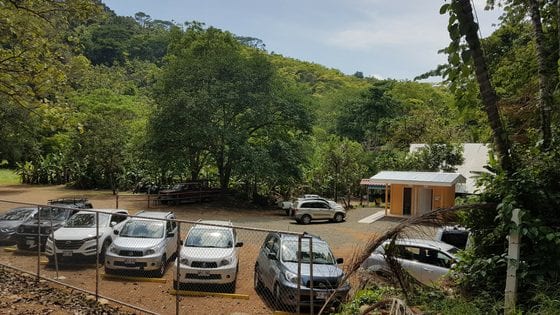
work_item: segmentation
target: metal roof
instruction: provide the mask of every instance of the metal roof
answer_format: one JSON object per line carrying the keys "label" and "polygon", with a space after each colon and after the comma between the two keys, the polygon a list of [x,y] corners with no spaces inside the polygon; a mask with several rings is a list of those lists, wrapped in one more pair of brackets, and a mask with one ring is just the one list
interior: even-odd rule
{"label": "metal roof", "polygon": [[428,172],[395,171],[382,171],[370,178],[372,184],[401,184],[416,185],[439,186],[449,187],[459,183],[463,183],[466,181],[465,177],[458,173]]}

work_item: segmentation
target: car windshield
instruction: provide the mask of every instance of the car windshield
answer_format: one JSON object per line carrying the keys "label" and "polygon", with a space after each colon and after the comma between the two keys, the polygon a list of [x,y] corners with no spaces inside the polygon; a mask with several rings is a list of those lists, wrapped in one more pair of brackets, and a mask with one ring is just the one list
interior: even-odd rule
{"label": "car windshield", "polygon": [[123,227],[119,235],[122,237],[147,238],[162,238],[164,235],[165,227],[163,221],[132,220],[126,223]]}
{"label": "car windshield", "polygon": [[[309,246],[309,242],[303,241],[301,245],[302,252],[300,256],[302,263],[310,263],[312,256],[314,264],[336,264],[335,258],[326,243],[318,243],[314,242],[313,247],[313,256],[310,255]],[[285,262],[298,262],[297,254],[298,246],[298,241],[284,241],[282,244],[282,260]]]}
{"label": "car windshield", "polygon": [[[96,213],[77,213],[68,220],[65,227],[72,228],[88,228],[96,226]],[[109,217],[109,215],[100,213],[99,218],[100,226],[103,227],[107,225]]]}
{"label": "car windshield", "polygon": [[200,247],[223,248],[229,248],[233,247],[233,239],[231,231],[224,229],[195,228],[192,228],[188,235],[184,247]]}
{"label": "car windshield", "polygon": [[39,212],[35,214],[33,218],[35,219],[39,219],[39,213],[40,215],[40,219],[43,220],[49,220],[62,221],[66,219],[71,210],[69,209],[61,208],[49,207],[47,208],[41,208]]}
{"label": "car windshield", "polygon": [[446,251],[449,253],[455,255],[460,249],[456,247],[453,247],[448,250]]}
{"label": "car windshield", "polygon": [[10,211],[0,216],[0,220],[9,221],[19,221],[23,220],[29,216],[35,209],[20,209],[16,210]]}

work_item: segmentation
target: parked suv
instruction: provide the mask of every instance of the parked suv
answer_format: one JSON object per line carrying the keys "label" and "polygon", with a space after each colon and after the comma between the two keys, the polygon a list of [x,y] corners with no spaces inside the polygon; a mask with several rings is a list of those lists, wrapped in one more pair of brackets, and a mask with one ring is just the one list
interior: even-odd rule
{"label": "parked suv", "polygon": [[78,209],[87,209],[93,206],[86,198],[77,199],[71,198],[65,198],[63,199],[49,200],[48,207],[41,207],[39,211],[30,219],[19,226],[15,236],[18,249],[28,250],[33,249],[39,246],[44,250],[47,238],[54,231],[61,227],[71,216],[79,211]]}
{"label": "parked suv", "polygon": [[224,285],[227,291],[232,293],[235,292],[237,274],[239,266],[238,253],[238,248],[244,244],[237,241],[236,232],[230,221],[199,221],[199,223],[190,228],[180,252],[180,255],[175,263],[175,269],[179,261],[179,279],[177,279],[177,272],[173,272],[174,280],[174,286],[177,290],[186,284],[215,284]]}
{"label": "parked suv", "polygon": [[113,273],[117,270],[132,270],[155,271],[156,275],[160,277],[164,275],[168,261],[175,253],[177,246],[177,225],[175,221],[175,215],[171,212],[141,211],[124,223],[121,230],[114,230],[114,233],[119,235],[108,248],[105,257],[105,273]]}
{"label": "parked suv", "polygon": [[[313,305],[321,306],[331,294],[335,294],[330,303],[334,307],[344,300],[350,288],[348,282],[342,282],[345,273],[337,266],[343,262],[342,258],[336,259],[327,243],[318,237],[309,235],[301,240],[301,251],[298,255],[298,236],[273,232],[267,236],[259,252],[254,271],[254,284],[255,290],[267,289],[271,291],[277,306],[296,306],[299,299],[301,306],[309,306],[311,302],[311,296],[313,296]],[[301,273],[298,277],[298,258],[300,262]],[[298,282],[300,295],[298,299]],[[309,250],[312,243],[312,252]],[[311,277],[311,269],[314,277]]]}
{"label": "parked suv", "polygon": [[[96,258],[96,254],[97,242],[99,242],[99,253],[100,261],[103,261],[106,250],[113,240],[113,230],[119,230],[127,218],[128,211],[120,209],[97,209],[97,211],[103,212],[98,214],[94,211],[81,211],[72,216],[62,227],[54,232],[54,241],[50,235],[47,239],[45,251],[51,265],[54,263],[54,253],[56,252],[58,262],[88,258]],[[99,216],[99,228],[97,228],[96,216]]]}
{"label": "parked suv", "polygon": [[11,245],[16,243],[15,235],[18,227],[24,222],[29,219],[38,211],[37,207],[20,207],[12,209],[7,212],[0,215],[0,244],[5,245]]}
{"label": "parked suv", "polygon": [[[459,249],[449,244],[437,241],[421,239],[400,239],[395,241],[394,256],[404,269],[413,277],[422,283],[429,284],[438,280],[443,276],[448,273],[452,265],[457,259],[455,255]],[[382,273],[391,273],[390,269],[386,261],[385,252],[391,241],[386,241],[373,252],[370,257],[363,262],[362,267],[370,271]]]}
{"label": "parked suv", "polygon": [[346,216],[346,212],[343,207],[335,202],[321,198],[304,198],[296,200],[292,208],[292,217],[299,223],[308,224],[313,220],[329,220],[335,222],[342,222]]}
{"label": "parked suv", "polygon": [[446,226],[439,228],[436,232],[435,240],[447,243],[456,247],[464,250],[470,246],[470,231],[464,227],[458,226]]}

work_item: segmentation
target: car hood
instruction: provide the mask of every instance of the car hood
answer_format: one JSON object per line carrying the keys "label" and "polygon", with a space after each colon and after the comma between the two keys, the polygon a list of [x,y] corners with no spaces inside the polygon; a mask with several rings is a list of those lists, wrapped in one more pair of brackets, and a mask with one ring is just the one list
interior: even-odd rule
{"label": "car hood", "polygon": [[181,247],[181,257],[186,258],[190,260],[215,260],[217,261],[231,256],[234,250],[233,248],[214,248],[192,247]]}
{"label": "car hood", "polygon": [[135,249],[142,249],[151,248],[159,245],[162,240],[161,238],[154,239],[152,238],[145,238],[123,237],[117,237],[113,242],[114,245],[120,248]]}
{"label": "car hood", "polygon": [[12,229],[16,228],[21,225],[23,221],[15,221],[11,220],[9,221],[0,221],[0,228],[12,228]]}
{"label": "car hood", "polygon": [[[335,279],[339,279],[343,276],[343,272],[337,265],[325,264],[313,264],[313,279],[322,278]],[[306,263],[301,263],[301,272],[302,278],[305,283],[310,276],[310,265]],[[298,264],[290,262],[285,264],[286,268],[292,273],[297,274],[298,268]]]}
{"label": "car hood", "polygon": [[[20,225],[24,226],[37,226],[38,224],[38,220],[33,220],[29,221],[27,221],[24,223]],[[64,221],[52,220],[52,225],[55,226],[61,226]],[[51,222],[50,220],[43,221],[45,220],[41,220],[41,226],[49,226],[50,228]]]}
{"label": "car hood", "polygon": [[[96,228],[71,228],[63,227],[54,232],[54,236],[55,240],[81,240],[87,238],[96,236]],[[103,235],[105,231],[100,228],[98,234]]]}

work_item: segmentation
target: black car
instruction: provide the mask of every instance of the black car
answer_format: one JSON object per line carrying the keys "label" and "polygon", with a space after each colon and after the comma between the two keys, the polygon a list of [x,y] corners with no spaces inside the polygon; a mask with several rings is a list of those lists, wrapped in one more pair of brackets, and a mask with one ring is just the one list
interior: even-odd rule
{"label": "black car", "polygon": [[38,211],[37,207],[19,207],[10,210],[4,214],[0,215],[0,244],[5,245],[10,245],[15,244],[14,236],[18,227],[25,221],[29,219]]}
{"label": "black car", "polygon": [[[254,286],[258,293],[262,288],[272,292],[273,301],[277,308],[296,307],[298,303],[302,306],[310,306],[313,300],[313,306],[321,307],[332,294],[333,296],[329,303],[332,307],[341,303],[346,297],[350,289],[350,284],[343,282],[344,273],[338,265],[343,262],[342,258],[335,258],[327,243],[319,237],[307,234],[301,243],[301,252],[298,251],[298,236],[273,232],[267,236],[258,255],[254,271]],[[300,272],[298,276],[298,268],[300,268]],[[310,249],[312,243],[312,252]]]}
{"label": "black car", "polygon": [[17,229],[14,238],[16,242],[18,249],[27,250],[32,250],[37,248],[37,246],[41,246],[41,251],[44,250],[47,239],[51,233],[61,227],[70,217],[81,209],[91,209],[92,205],[86,198],[78,199],[71,199],[67,198],[63,199],[49,200],[48,206],[42,207],[29,219],[20,225]]}

